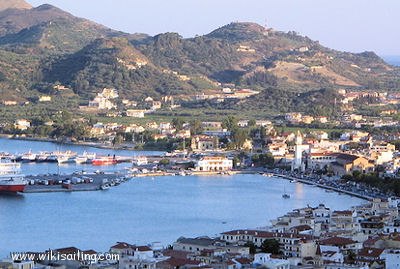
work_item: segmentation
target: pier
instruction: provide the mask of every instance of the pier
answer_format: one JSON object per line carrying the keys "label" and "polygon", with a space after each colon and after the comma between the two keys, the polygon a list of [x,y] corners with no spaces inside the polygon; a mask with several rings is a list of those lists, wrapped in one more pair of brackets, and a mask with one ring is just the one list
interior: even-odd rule
{"label": "pier", "polygon": [[25,187],[24,193],[32,193],[55,192],[63,192],[86,191],[96,191],[108,188],[114,186],[118,185],[123,182],[129,180],[123,174],[119,173],[109,173],[107,174],[99,173],[97,174],[80,174],[58,175],[50,175],[28,176],[27,175],[25,179],[30,183]]}

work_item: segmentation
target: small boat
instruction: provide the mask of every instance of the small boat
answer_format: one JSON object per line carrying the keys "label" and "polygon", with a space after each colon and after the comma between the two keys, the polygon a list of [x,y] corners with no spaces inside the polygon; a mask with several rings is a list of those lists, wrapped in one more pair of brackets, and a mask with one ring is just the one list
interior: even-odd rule
{"label": "small boat", "polygon": [[93,161],[96,157],[96,154],[94,153],[88,153],[85,151],[82,155],[76,156],[74,160],[75,162],[75,163],[79,164],[92,163],[92,159]]}
{"label": "small boat", "polygon": [[282,198],[287,199],[291,198],[290,197],[290,195],[286,193],[285,187],[284,189],[284,195],[283,193]]}
{"label": "small boat", "polygon": [[146,156],[135,156],[132,161],[132,164],[135,166],[147,165],[148,164],[148,160]]}
{"label": "small boat", "polygon": [[36,154],[35,154],[30,151],[26,153],[21,156],[21,161],[24,162],[34,162],[36,159]]}

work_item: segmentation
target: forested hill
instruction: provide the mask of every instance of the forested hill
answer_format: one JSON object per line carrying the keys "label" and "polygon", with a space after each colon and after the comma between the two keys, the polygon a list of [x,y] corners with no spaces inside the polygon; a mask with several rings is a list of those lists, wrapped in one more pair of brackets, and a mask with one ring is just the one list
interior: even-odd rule
{"label": "forested hill", "polygon": [[[205,90],[221,88],[225,84],[240,88],[250,88],[261,92],[257,100],[250,101],[253,106],[262,106],[262,100],[269,100],[271,91],[279,98],[295,98],[300,93],[314,92],[323,89],[368,89],[394,91],[400,88],[399,69],[386,63],[373,52],[355,53],[341,52],[327,48],[308,37],[301,36],[295,32],[282,32],[267,28],[254,23],[231,23],[215,30],[208,34],[191,38],[182,38],[178,33],[164,33],[154,36],[143,34],[130,34],[117,31],[82,18],[78,18],[54,6],[44,5],[33,8],[24,2],[8,0],[7,6],[0,6],[0,76],[1,98],[22,101],[44,93],[54,94],[53,86],[61,84],[72,89],[72,93],[78,100],[87,100],[92,97],[103,87],[112,87],[118,89],[122,96],[134,100],[139,100],[148,95],[158,98],[165,95],[184,96]],[[316,98],[309,98],[309,103]]]}

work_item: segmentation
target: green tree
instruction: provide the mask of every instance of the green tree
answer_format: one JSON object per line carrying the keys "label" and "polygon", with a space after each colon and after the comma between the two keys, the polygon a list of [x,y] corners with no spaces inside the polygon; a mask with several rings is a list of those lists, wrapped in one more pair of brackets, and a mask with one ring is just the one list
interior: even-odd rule
{"label": "green tree", "polygon": [[197,119],[195,119],[190,121],[190,126],[191,134],[194,135],[201,134],[203,131],[203,129],[201,121]]}
{"label": "green tree", "polygon": [[253,127],[256,126],[256,120],[252,119],[248,121],[248,125],[249,127]]}
{"label": "green tree", "polygon": [[236,149],[241,149],[243,146],[245,142],[249,137],[249,135],[248,130],[244,129],[237,129],[233,132],[232,136],[233,142],[235,146]]}
{"label": "green tree", "polygon": [[117,134],[114,138],[112,142],[113,144],[113,146],[120,144],[124,141],[124,138],[121,134]]}
{"label": "green tree", "polygon": [[223,124],[222,124],[224,128],[225,128],[229,131],[234,132],[238,127],[238,120],[233,116],[228,116],[228,117],[224,119]]}
{"label": "green tree", "polygon": [[262,253],[263,252],[267,253],[276,254],[274,255],[280,254],[280,246],[279,242],[275,239],[268,239],[264,240],[261,246]]}
{"label": "green tree", "polygon": [[162,158],[159,162],[159,165],[166,166],[170,164],[170,160],[166,158],[163,159]]}
{"label": "green tree", "polygon": [[244,244],[245,247],[249,247],[249,250],[250,254],[254,255],[256,252],[256,245],[251,241],[249,241]]}
{"label": "green tree", "polygon": [[174,127],[177,131],[182,130],[183,126],[185,122],[180,118],[173,118],[172,123]]}

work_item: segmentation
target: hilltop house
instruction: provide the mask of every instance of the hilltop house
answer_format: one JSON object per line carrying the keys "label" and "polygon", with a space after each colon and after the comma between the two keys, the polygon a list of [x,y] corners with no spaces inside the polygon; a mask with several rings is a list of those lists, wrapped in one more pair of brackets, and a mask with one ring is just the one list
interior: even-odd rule
{"label": "hilltop house", "polygon": [[125,111],[127,112],[126,113],[127,117],[144,118],[145,114],[145,110],[129,109]]}
{"label": "hilltop house", "polygon": [[31,122],[25,119],[19,119],[15,121],[14,127],[19,130],[23,131],[29,129],[31,126]]}

